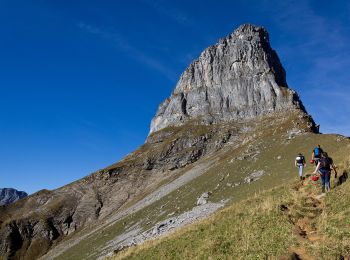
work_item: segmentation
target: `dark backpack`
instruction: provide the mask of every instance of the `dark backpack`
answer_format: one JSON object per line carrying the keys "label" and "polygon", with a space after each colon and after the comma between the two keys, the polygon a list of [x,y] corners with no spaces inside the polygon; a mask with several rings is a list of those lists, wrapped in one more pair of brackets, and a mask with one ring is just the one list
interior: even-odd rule
{"label": "dark backpack", "polygon": [[332,160],[330,158],[326,157],[322,158],[321,158],[319,162],[320,164],[320,169],[330,170],[331,168]]}

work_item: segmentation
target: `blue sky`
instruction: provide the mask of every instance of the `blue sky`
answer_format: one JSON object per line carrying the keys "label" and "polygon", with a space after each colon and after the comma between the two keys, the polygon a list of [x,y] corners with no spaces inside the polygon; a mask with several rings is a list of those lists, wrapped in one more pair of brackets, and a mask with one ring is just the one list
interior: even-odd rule
{"label": "blue sky", "polygon": [[308,111],[321,126],[321,132],[350,135],[350,123],[348,119],[350,108],[349,82],[350,52],[350,3],[346,1],[200,1],[137,0],[131,1],[40,1],[0,0],[0,187],[13,187],[31,193],[44,188],[53,189],[75,180],[117,161],[143,143],[147,136],[151,119],[154,115],[160,102],[169,96],[183,70],[207,47],[233,31],[239,25],[247,22],[263,26],[269,31],[272,46],[277,52],[287,72],[288,85],[299,93]]}

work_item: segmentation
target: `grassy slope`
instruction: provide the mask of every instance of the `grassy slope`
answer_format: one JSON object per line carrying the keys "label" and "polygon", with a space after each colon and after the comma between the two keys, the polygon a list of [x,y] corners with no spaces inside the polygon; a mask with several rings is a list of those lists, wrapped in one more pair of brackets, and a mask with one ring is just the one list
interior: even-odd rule
{"label": "grassy slope", "polygon": [[[350,186],[350,182],[348,181],[335,189],[330,193],[328,195],[325,200],[325,209],[321,217],[319,225],[320,230],[330,239],[325,240],[320,246],[320,253],[322,257],[326,257],[330,255],[336,255],[341,254],[350,257]],[[350,156],[348,155],[347,159],[341,164],[341,168],[346,169],[349,173],[350,165]],[[317,251],[317,248],[311,248],[316,251]]]}
{"label": "grassy slope", "polygon": [[[287,120],[285,125],[281,125],[278,130],[268,126],[269,122],[261,122],[261,126],[258,126],[255,133],[248,133],[245,144],[236,149],[228,148],[221,151],[215,156],[218,160],[215,166],[209,169],[201,176],[140,211],[128,216],[110,227],[95,233],[61,255],[58,259],[95,259],[102,247],[119,234],[123,233],[125,229],[137,223],[144,228],[149,228],[159,221],[166,219],[172,213],[179,214],[190,209],[195,206],[196,198],[205,191],[213,191],[210,200],[214,202],[229,198],[234,203],[287,181],[294,179],[298,173],[293,165],[295,156],[298,152],[303,152],[308,159],[313,147],[319,143],[333,156],[336,162],[341,158],[341,154],[336,154],[340,147],[344,146],[344,139],[333,135],[317,135],[308,133],[289,140],[286,136],[286,130],[291,128],[290,121]],[[243,184],[234,188],[227,185],[242,181],[246,175],[258,170],[264,170],[265,174],[261,180],[249,184]],[[269,219],[276,220],[277,213],[272,210],[267,210],[264,222],[267,226]],[[277,198],[286,192],[277,191]],[[242,161],[236,158],[246,155]],[[256,161],[252,158],[252,154],[256,154]],[[281,230],[289,228],[283,224]],[[242,222],[236,222],[238,226],[242,226]],[[251,220],[256,222],[261,217],[257,215],[257,220]],[[251,214],[241,213],[248,216]],[[247,206],[243,204],[242,209]],[[255,149],[261,152],[256,153]],[[244,226],[249,225],[245,222]]]}
{"label": "grassy slope", "polygon": [[[334,259],[350,255],[350,181],[336,187],[322,199],[319,208],[314,209],[306,206],[308,200],[320,192],[319,183],[305,182],[304,192],[295,190],[296,181],[291,180],[282,185],[271,190],[256,194],[253,198],[248,199],[235,203],[206,220],[182,229],[167,237],[147,242],[140,246],[132,248],[118,255],[115,259],[121,259],[125,258],[132,259],[186,259],[190,258],[201,259],[265,259],[269,257],[283,257],[292,248],[301,248],[310,259]],[[294,231],[294,225],[290,220],[291,216],[303,221],[307,215],[309,222],[308,226],[317,231],[319,238],[314,241],[300,238]],[[338,171],[341,175],[345,169],[349,171],[350,159],[347,155],[350,149],[348,142],[344,145],[335,139],[334,148],[339,148],[331,153],[339,166]],[[322,140],[318,140],[326,146],[333,136],[322,136]],[[281,204],[289,207],[288,214],[281,210]],[[321,136],[315,136],[311,139],[318,138]],[[333,186],[337,186],[334,179]]]}
{"label": "grassy slope", "polygon": [[289,196],[288,191],[282,188],[278,188],[271,191],[267,194],[261,194],[250,199],[245,200],[219,212],[212,217],[202,222],[183,229],[173,234],[166,238],[146,243],[140,247],[132,248],[115,259],[124,258],[125,256],[137,259],[169,259],[173,258],[182,259],[187,259],[191,258],[200,259],[205,259],[210,256],[214,259],[225,259],[230,258],[237,259],[241,258],[245,259],[250,258],[262,258],[273,255],[282,255],[291,243],[296,243],[296,239],[292,235],[291,229],[292,225],[286,220],[284,214],[276,207]]}
{"label": "grassy slope", "polygon": [[[187,259],[191,258],[198,259],[259,259],[287,257],[286,253],[293,248],[299,248],[298,252],[304,252],[304,256],[313,259],[337,259],[341,256],[350,256],[350,222],[349,218],[350,204],[350,182],[346,182],[340,186],[336,187],[322,199],[319,208],[312,208],[306,206],[308,200],[313,196],[318,194],[320,190],[319,183],[306,182],[303,191],[293,189],[299,184],[295,181],[290,181],[285,184],[268,191],[258,194],[253,197],[234,204],[206,220],[182,229],[167,237],[147,242],[140,246],[132,248],[119,254],[115,259]],[[304,220],[307,215],[311,222],[307,225],[318,232],[318,239],[314,241],[306,239],[301,239],[299,235],[294,232],[295,226],[290,220],[290,216]],[[349,169],[349,158],[340,167],[340,173],[344,168]],[[288,215],[281,209],[281,205],[289,206]],[[340,149],[339,153],[349,152],[349,148],[345,149]]]}

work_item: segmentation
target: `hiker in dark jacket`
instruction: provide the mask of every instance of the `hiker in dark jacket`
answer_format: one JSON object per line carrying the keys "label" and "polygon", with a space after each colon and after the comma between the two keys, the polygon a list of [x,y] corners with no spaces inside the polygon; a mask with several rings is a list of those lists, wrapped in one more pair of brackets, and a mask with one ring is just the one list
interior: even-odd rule
{"label": "hiker in dark jacket", "polygon": [[333,169],[335,173],[335,177],[337,177],[337,174],[336,167],[334,166],[332,158],[328,157],[328,154],[325,152],[323,152],[320,159],[318,164],[314,172],[315,175],[318,171],[321,177],[322,187],[322,193],[324,193],[326,189],[327,192],[331,191],[330,190],[330,182],[331,168]]}
{"label": "hiker in dark jacket", "polygon": [[318,143],[318,146],[313,149],[312,156],[312,161],[314,161],[315,165],[316,168],[317,166],[319,161],[323,152],[323,151],[320,145]]}
{"label": "hiker in dark jacket", "polygon": [[303,170],[306,165],[305,158],[302,153],[299,153],[295,160],[295,166],[298,167],[300,180],[303,180],[304,179],[303,174]]}

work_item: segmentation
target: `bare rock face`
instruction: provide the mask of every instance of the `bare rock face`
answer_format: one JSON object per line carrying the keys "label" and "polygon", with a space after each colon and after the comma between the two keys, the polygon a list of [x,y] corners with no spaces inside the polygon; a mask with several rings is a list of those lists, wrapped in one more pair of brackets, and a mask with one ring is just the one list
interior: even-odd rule
{"label": "bare rock face", "polygon": [[305,110],[296,93],[287,86],[285,72],[276,53],[270,46],[268,32],[262,27],[244,24],[227,37],[222,39],[215,45],[204,50],[198,59],[193,62],[185,71],[178,82],[170,98],[166,99],[159,107],[158,111],[151,123],[151,133],[170,126],[178,126],[190,120],[196,119],[201,123],[208,124],[243,119],[268,114],[275,111],[297,108]]}
{"label": "bare rock face", "polygon": [[0,206],[5,205],[7,205],[16,202],[16,201],[25,197],[29,195],[26,192],[22,191],[17,191],[16,189],[10,188],[3,188],[1,189],[0,190]]}

